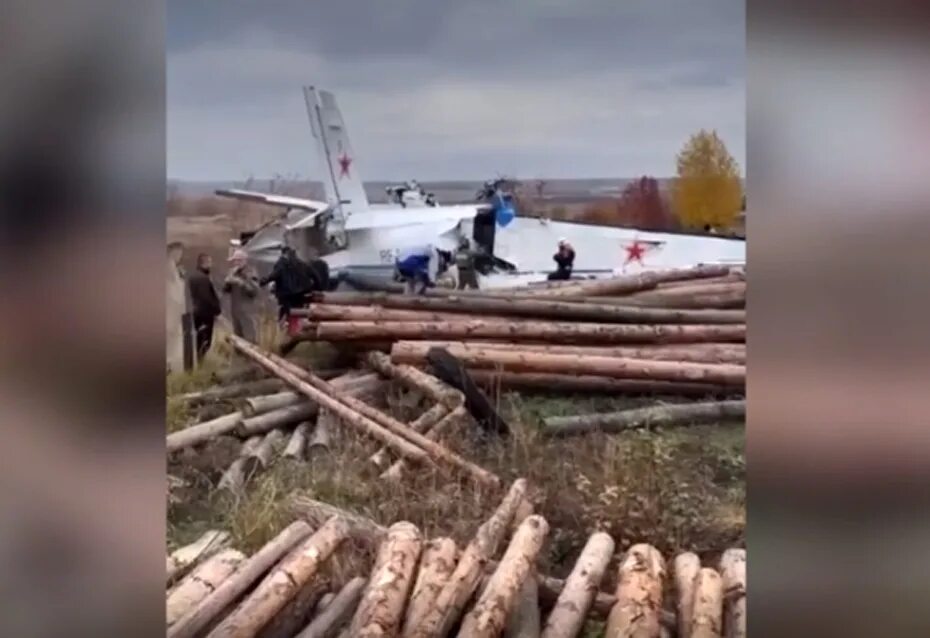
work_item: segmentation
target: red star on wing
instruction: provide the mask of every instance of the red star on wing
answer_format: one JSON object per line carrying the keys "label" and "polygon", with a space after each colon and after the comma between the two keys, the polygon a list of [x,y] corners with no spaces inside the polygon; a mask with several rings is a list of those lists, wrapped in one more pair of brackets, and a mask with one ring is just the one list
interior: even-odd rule
{"label": "red star on wing", "polygon": [[646,246],[635,239],[632,244],[625,247],[627,255],[624,266],[634,261],[639,261],[642,265],[642,256],[644,255]]}
{"label": "red star on wing", "polygon": [[344,153],[337,159],[340,165],[340,177],[349,177],[349,169],[352,161],[353,160]]}

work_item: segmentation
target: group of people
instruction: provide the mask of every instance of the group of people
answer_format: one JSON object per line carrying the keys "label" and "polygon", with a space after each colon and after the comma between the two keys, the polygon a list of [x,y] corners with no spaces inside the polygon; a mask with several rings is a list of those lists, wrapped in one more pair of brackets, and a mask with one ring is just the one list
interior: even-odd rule
{"label": "group of people", "polygon": [[277,301],[279,320],[287,318],[291,309],[306,305],[310,293],[328,288],[329,274],[327,263],[322,260],[303,261],[289,246],[282,247],[280,256],[267,276],[260,278],[248,261],[248,254],[242,249],[235,250],[229,258],[229,268],[218,291],[214,283],[212,257],[205,253],[198,254],[193,272],[186,274],[180,266],[182,253],[180,245],[173,244],[168,251],[185,289],[185,311],[181,318],[185,342],[192,335],[193,352],[185,356],[185,369],[192,367],[192,354],[196,353],[197,361],[202,360],[212,345],[215,322],[222,312],[220,294],[229,298],[229,313],[234,334],[250,341],[257,342],[258,332],[257,322],[261,289],[269,285]]}
{"label": "group of people", "polygon": [[[463,238],[455,254],[430,245],[415,247],[402,252],[395,261],[395,274],[397,279],[404,282],[406,294],[423,295],[429,287],[435,286],[439,277],[454,263],[458,272],[457,289],[479,289],[476,263],[484,253],[479,249],[473,247],[468,238]],[[567,280],[572,277],[575,255],[575,251],[567,239],[563,238],[558,241],[557,252],[552,256],[556,264],[556,270],[547,276],[550,281]]]}
{"label": "group of people", "polygon": [[[173,259],[185,284],[188,310],[182,319],[185,334],[192,333],[198,360],[202,359],[212,345],[215,320],[222,312],[220,294],[228,296],[231,321],[234,334],[253,342],[257,341],[258,302],[262,288],[270,285],[278,304],[278,320],[289,319],[291,310],[307,305],[311,293],[329,288],[329,269],[323,259],[303,261],[291,247],[283,246],[280,256],[267,276],[260,278],[248,261],[246,251],[235,249],[229,260],[230,265],[219,292],[213,283],[212,258],[206,253],[198,254],[195,270],[186,278],[180,268],[180,250],[175,246]],[[395,276],[405,283],[406,294],[424,295],[454,263],[458,272],[457,285],[458,290],[479,289],[477,261],[485,254],[464,237],[455,252],[444,250],[431,244],[406,249],[395,260]],[[556,270],[548,275],[548,280],[566,280],[571,278],[576,251],[566,239],[560,239],[553,259],[556,263]]]}

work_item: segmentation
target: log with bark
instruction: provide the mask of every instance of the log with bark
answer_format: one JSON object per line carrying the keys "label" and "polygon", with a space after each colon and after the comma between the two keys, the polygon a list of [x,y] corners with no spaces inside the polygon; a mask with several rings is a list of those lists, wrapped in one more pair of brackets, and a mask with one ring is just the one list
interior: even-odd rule
{"label": "log with bark", "polygon": [[264,353],[251,343],[231,334],[228,338],[235,348],[290,384],[324,408],[331,410],[345,422],[385,444],[407,459],[428,464],[439,461],[468,475],[479,483],[492,488],[500,485],[497,477],[422,435],[374,408],[335,389],[329,384],[298,368],[286,360],[268,353]]}
{"label": "log with bark", "polygon": [[234,549],[227,549],[219,552],[204,561],[168,592],[166,603],[166,617],[168,626],[172,625],[204,599],[235,571],[238,566],[245,558],[244,554]]}
{"label": "log with bark", "polygon": [[304,629],[295,638],[335,638],[338,634],[354,615],[367,583],[366,579],[357,576],[345,584],[329,603],[324,606]]}
{"label": "log with bark", "polygon": [[168,585],[184,575],[199,562],[228,547],[230,540],[230,536],[227,532],[216,530],[210,530],[201,535],[197,540],[190,544],[177,549],[168,556],[167,567],[167,581]]}
{"label": "log with bark", "polygon": [[208,635],[212,638],[251,638],[284,608],[296,593],[317,575],[322,565],[336,549],[348,536],[348,527],[342,519],[332,518],[287,555],[240,605]]}
{"label": "log with bark", "polygon": [[694,603],[694,596],[695,580],[701,568],[700,558],[692,552],[686,552],[676,556],[672,565],[672,571],[675,587],[676,605],[678,621],[677,634],[679,638],[690,638],[691,632],[691,620]]}
{"label": "log with bark", "polygon": [[683,310],[698,309],[708,310],[712,309],[725,310],[737,310],[744,309],[746,305],[746,290],[737,288],[726,291],[707,291],[699,294],[679,295],[639,296],[607,298],[603,299],[604,303],[615,305]]}
{"label": "log with bark", "polygon": [[578,635],[584,624],[589,611],[599,589],[615,547],[613,539],[606,533],[595,533],[588,540],[564,586],[547,620],[541,638],[573,638]]}
{"label": "log with bark", "polygon": [[301,460],[304,458],[307,445],[307,440],[313,428],[312,422],[306,421],[299,424],[291,434],[287,444],[282,454],[283,457]]}
{"label": "log with bark", "polygon": [[475,536],[463,552],[451,576],[436,598],[436,603],[408,636],[418,638],[438,638],[446,636],[461,616],[466,604],[474,594],[482,575],[482,566],[496,554],[527,491],[527,481],[519,478],[511,486],[507,494],[492,516],[478,528]]}
{"label": "log with bark", "polygon": [[464,404],[464,397],[460,391],[446,384],[437,378],[409,365],[395,365],[389,356],[379,352],[370,352],[366,357],[366,362],[383,375],[399,381],[409,388],[420,392],[434,401],[443,405],[452,410]]}
{"label": "log with bark", "polygon": [[[355,320],[359,321],[392,320],[460,321],[470,316],[493,317],[518,317],[530,319],[544,319],[614,323],[671,324],[745,324],[745,312],[738,310],[681,310],[592,303],[578,303],[521,298],[516,296],[508,298],[452,296],[442,298],[418,296],[354,293],[327,293],[324,298],[325,303],[315,306],[316,310],[307,313],[308,318],[319,320]],[[428,319],[430,312],[442,315],[434,319]]]}
{"label": "log with bark", "polygon": [[422,547],[420,531],[410,522],[400,522],[391,526],[379,550],[372,573],[349,629],[350,636],[362,638],[398,635],[408,594],[413,586],[417,563]]}
{"label": "log with bark", "polygon": [[620,357],[655,360],[706,363],[734,363],[745,364],[746,356],[746,348],[744,344],[693,344],[669,346],[665,345],[623,346],[571,346],[547,344],[529,344],[502,342],[474,341],[396,341],[391,348],[391,360],[397,363],[416,365],[423,365],[427,360],[427,354],[431,348],[436,347],[445,349],[455,356],[477,351],[496,350],[529,352],[545,354],[571,354],[585,356]]}
{"label": "log with bark", "polygon": [[[407,310],[381,307],[376,305],[368,306],[338,305],[337,304],[312,304],[307,308],[292,311],[292,315],[300,316],[312,322],[353,321],[436,321],[447,322],[466,321],[473,318],[473,314],[456,312],[445,312],[426,310]],[[484,319],[494,321],[511,321],[515,318],[501,315],[483,315]]]}
{"label": "log with bark", "polygon": [[721,577],[715,570],[707,568],[701,568],[698,573],[693,584],[694,593],[691,614],[689,620],[690,638],[721,638],[722,634],[723,583]]}
{"label": "log with bark", "polygon": [[651,271],[634,275],[624,275],[608,278],[581,282],[573,286],[558,287],[533,293],[538,297],[576,297],[627,294],[654,289],[659,283],[726,276],[730,270],[730,266],[705,265],[688,268],[659,271]]}
{"label": "log with bark", "polygon": [[724,592],[724,635],[728,638],[745,638],[746,634],[746,549],[732,548],[725,551],[721,557],[719,566]]}
{"label": "log with bark", "polygon": [[562,374],[501,372],[490,370],[472,369],[469,374],[475,381],[487,389],[496,390],[502,389],[513,390],[532,390],[558,394],[587,393],[625,394],[630,395],[658,395],[704,397],[728,397],[744,394],[745,389],[740,386],[724,386],[712,384],[644,380],[640,379],[617,379],[605,377],[583,375],[579,376]]}
{"label": "log with bark", "polygon": [[308,456],[328,451],[331,447],[334,435],[338,428],[338,420],[331,410],[322,409],[318,414],[316,426],[313,430],[307,446],[307,452]]}
{"label": "log with bark", "polygon": [[240,565],[236,572],[228,578],[206,598],[169,628],[168,638],[194,638],[242,595],[266,572],[286,554],[310,535],[313,531],[305,521],[295,521],[251,557]]}
{"label": "log with bark", "polygon": [[745,343],[745,324],[675,325],[576,323],[532,321],[520,322],[486,321],[476,319],[462,322],[339,322],[310,324],[302,334],[302,338],[332,342],[381,340],[386,341],[420,339],[443,340],[493,339],[515,341],[554,342],[562,344],[586,344],[689,343],[722,342]]}
{"label": "log with bark", "polygon": [[450,538],[437,538],[431,540],[424,545],[415,583],[406,611],[402,636],[412,636],[415,629],[422,621],[434,604],[439,593],[448,581],[455,568],[458,550],[454,541]]}
{"label": "log with bark", "polygon": [[508,617],[518,601],[525,581],[530,575],[548,532],[549,526],[545,519],[537,515],[532,515],[525,519],[518,529],[500,562],[474,607],[465,617],[458,635],[464,638],[495,638],[503,632]]}
{"label": "log with bark", "polygon": [[660,634],[660,611],[662,607],[662,593],[665,570],[664,560],[658,550],[647,544],[637,544],[627,550],[619,568],[619,580],[616,592],[617,601],[608,617],[605,638],[657,638]]}
{"label": "log with bark", "polygon": [[745,420],[746,404],[744,400],[714,401],[652,406],[615,412],[571,416],[549,417],[543,420],[545,435],[558,437],[571,436],[599,431],[610,433],[615,433],[634,428],[645,427],[655,427],[684,426],[702,423],[717,423],[723,421]]}
{"label": "log with bark", "polygon": [[683,299],[706,295],[716,295],[732,293],[745,293],[747,289],[747,282],[735,282],[704,284],[695,283],[694,285],[652,290],[630,295],[630,298],[641,300],[660,300]]}
{"label": "log with bark", "polygon": [[474,350],[456,358],[469,367],[493,368],[511,372],[531,372],[599,376],[622,379],[644,379],[661,381],[696,382],[732,386],[745,386],[745,367],[733,364],[700,364],[613,357],[601,357],[500,350]]}
{"label": "log with bark", "polygon": [[503,634],[504,638],[540,638],[540,628],[541,624],[538,591],[538,581],[535,568],[531,568],[529,573],[525,579],[519,593],[517,603],[508,615]]}

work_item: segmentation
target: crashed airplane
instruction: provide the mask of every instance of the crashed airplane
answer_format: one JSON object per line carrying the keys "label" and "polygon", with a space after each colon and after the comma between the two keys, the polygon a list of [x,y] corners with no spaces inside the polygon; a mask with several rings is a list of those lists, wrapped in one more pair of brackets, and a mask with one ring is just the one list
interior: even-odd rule
{"label": "crashed airplane", "polygon": [[304,94],[315,145],[326,172],[323,179],[326,202],[243,190],[218,190],[215,194],[283,208],[281,217],[232,243],[242,246],[256,266],[265,271],[278,258],[281,245],[288,244],[304,259],[324,258],[334,276],[344,273],[390,275],[398,253],[408,247],[427,244],[453,251],[465,236],[488,255],[479,278],[483,288],[509,287],[542,280],[555,268],[552,256],[559,238],[567,239],[575,249],[574,277],[593,277],[706,264],[745,264],[745,241],[740,239],[678,233],[653,232],[518,216],[510,196],[500,189],[474,204],[442,205],[414,183],[389,188],[390,204],[369,204],[356,164],[344,121],[332,93],[304,86]]}

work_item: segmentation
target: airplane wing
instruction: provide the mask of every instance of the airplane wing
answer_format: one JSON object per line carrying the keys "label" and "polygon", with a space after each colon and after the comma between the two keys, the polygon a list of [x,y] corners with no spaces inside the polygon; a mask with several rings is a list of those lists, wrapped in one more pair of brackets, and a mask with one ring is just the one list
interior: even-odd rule
{"label": "airplane wing", "polygon": [[324,202],[309,199],[279,195],[269,194],[259,192],[235,189],[221,189],[215,191],[215,195],[270,205],[283,207],[289,209],[298,209],[305,210],[309,212],[317,212],[326,209],[329,205]]}

